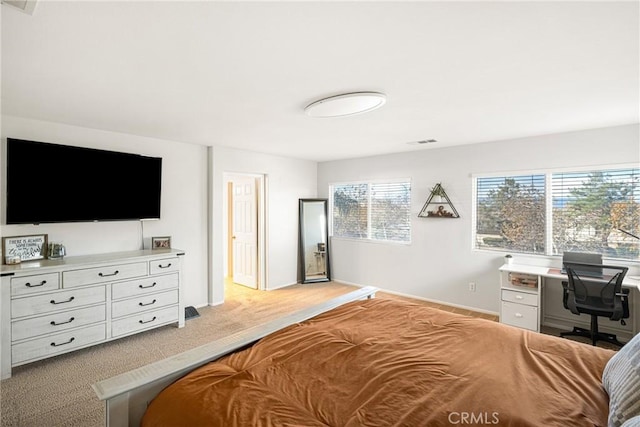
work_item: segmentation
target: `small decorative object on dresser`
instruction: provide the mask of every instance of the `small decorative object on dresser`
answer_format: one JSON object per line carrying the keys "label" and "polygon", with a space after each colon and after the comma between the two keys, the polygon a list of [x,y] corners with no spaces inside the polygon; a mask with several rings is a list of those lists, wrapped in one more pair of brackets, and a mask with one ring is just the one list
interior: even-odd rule
{"label": "small decorative object on dresser", "polygon": [[48,255],[49,259],[56,259],[63,258],[66,254],[66,249],[63,244],[57,243],[49,243],[48,248]]}
{"label": "small decorative object on dresser", "polygon": [[[28,261],[42,259],[46,258],[47,252],[48,234],[38,234],[36,235],[17,236],[7,237],[3,237],[2,242],[2,251],[4,256],[5,264],[14,264],[23,261]],[[17,262],[16,256],[19,260]]]}
{"label": "small decorative object on dresser", "polygon": [[167,249],[171,248],[171,237],[169,236],[163,236],[161,237],[152,237],[152,249]]}

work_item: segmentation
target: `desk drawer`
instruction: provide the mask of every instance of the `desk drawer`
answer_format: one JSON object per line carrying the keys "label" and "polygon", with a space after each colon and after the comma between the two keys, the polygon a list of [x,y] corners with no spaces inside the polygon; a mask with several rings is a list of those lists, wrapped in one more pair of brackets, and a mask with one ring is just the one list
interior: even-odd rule
{"label": "desk drawer", "polygon": [[536,294],[532,294],[528,293],[502,289],[502,301],[507,301],[516,303],[520,304],[524,304],[537,307],[538,303],[538,298]]}
{"label": "desk drawer", "polygon": [[62,273],[63,277],[63,288],[67,288],[99,283],[110,282],[117,280],[125,279],[144,276],[147,274],[147,262],[137,262],[139,263],[117,264],[95,268],[66,271]]}
{"label": "desk drawer", "polygon": [[517,327],[534,331],[538,331],[538,308],[533,306],[502,301],[500,321],[502,323]]}
{"label": "desk drawer", "polygon": [[47,274],[34,275],[28,276],[11,278],[11,296],[17,296],[26,295],[55,290],[59,288],[59,273],[49,273]]}

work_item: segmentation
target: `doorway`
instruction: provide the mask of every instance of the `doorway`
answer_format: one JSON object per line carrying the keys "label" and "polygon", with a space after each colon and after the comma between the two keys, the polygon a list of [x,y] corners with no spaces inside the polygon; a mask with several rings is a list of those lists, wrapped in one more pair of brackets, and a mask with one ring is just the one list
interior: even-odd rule
{"label": "doorway", "polygon": [[225,195],[224,200],[226,205],[224,218],[225,224],[225,283],[231,283],[248,287],[254,289],[265,290],[267,286],[266,279],[265,222],[265,176],[257,174],[225,173],[224,178]]}

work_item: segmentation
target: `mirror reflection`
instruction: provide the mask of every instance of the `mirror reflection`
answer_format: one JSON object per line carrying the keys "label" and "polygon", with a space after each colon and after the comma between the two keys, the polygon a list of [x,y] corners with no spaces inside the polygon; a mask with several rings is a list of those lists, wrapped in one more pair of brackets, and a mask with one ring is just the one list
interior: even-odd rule
{"label": "mirror reflection", "polygon": [[327,216],[328,212],[328,199],[299,199],[300,243],[300,269],[302,277],[302,283],[329,281],[330,277]]}

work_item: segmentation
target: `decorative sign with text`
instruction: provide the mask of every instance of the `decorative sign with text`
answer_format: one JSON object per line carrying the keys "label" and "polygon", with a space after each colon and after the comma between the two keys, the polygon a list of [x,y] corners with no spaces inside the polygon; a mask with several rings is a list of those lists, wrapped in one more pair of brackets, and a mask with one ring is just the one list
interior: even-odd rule
{"label": "decorative sign with text", "polygon": [[27,261],[41,259],[45,258],[48,238],[48,234],[41,234],[37,235],[4,237],[2,242],[3,248],[3,256],[5,260],[8,258],[19,257],[21,261]]}

